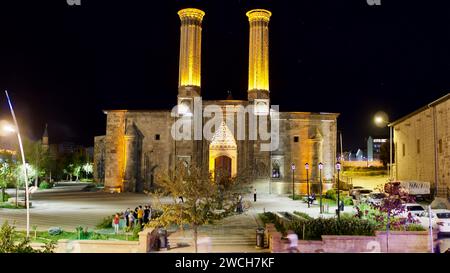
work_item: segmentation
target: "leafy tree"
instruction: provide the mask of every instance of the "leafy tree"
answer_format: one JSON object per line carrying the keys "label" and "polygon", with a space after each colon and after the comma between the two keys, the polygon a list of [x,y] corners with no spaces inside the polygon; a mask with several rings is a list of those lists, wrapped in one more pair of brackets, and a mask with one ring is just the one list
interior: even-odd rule
{"label": "leafy tree", "polygon": [[10,226],[6,220],[0,228],[0,253],[53,253],[55,246],[55,242],[51,241],[51,242],[45,244],[43,250],[38,250],[34,249],[30,246],[30,242],[28,238],[23,238],[17,243],[15,238],[17,238],[17,233],[14,226]]}
{"label": "leafy tree", "polygon": [[1,197],[0,202],[4,202],[5,200],[5,191],[8,186],[9,185],[14,184],[16,180],[14,171],[16,167],[16,164],[12,157],[11,153],[4,152],[0,154],[0,181]]}
{"label": "leafy tree", "polygon": [[[154,200],[156,200],[156,208],[162,211],[162,214],[149,224],[151,226],[162,226],[167,227],[173,224],[180,226],[184,224],[189,224],[193,230],[194,238],[195,252],[198,252],[197,238],[198,240],[198,227],[211,221],[216,219],[216,210],[225,207],[231,210],[235,205],[236,199],[234,194],[245,188],[244,184],[248,181],[247,176],[239,178],[233,179],[226,177],[219,178],[217,174],[215,181],[210,175],[203,172],[201,168],[193,166],[186,167],[180,164],[173,176],[165,175],[159,177],[158,186],[161,188],[153,194]],[[169,196],[169,202],[164,203],[160,200]],[[227,180],[227,185],[222,184]]]}

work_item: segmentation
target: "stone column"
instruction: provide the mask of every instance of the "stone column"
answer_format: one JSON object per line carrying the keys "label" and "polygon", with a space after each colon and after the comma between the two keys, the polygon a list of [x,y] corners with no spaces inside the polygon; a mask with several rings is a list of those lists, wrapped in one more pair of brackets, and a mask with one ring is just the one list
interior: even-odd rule
{"label": "stone column", "polygon": [[179,67],[179,86],[178,84],[179,91],[178,95],[182,97],[200,96],[201,74],[201,42],[202,20],[205,14],[202,10],[191,8],[183,9],[178,12],[181,22],[180,44]]}
{"label": "stone column", "polygon": [[246,13],[249,20],[250,27],[249,58],[249,68],[248,91],[248,97],[249,101],[254,101],[254,99],[269,99],[269,36],[268,38],[269,31],[268,26],[271,15],[271,12],[263,9],[254,9]]}
{"label": "stone column", "polygon": [[135,159],[136,157],[136,137],[133,135],[125,135],[125,166],[124,181],[123,185],[124,191],[135,192],[136,190],[136,165],[137,163]]}

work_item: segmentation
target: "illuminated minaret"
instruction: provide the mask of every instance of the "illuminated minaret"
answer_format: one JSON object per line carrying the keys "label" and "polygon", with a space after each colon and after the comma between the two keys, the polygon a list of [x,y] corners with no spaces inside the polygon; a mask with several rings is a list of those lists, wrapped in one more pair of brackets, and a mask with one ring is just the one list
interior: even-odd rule
{"label": "illuminated minaret", "polygon": [[247,12],[246,14],[249,20],[250,29],[249,56],[249,67],[248,90],[248,100],[253,101],[258,104],[266,103],[267,107],[269,102],[269,31],[268,26],[271,15],[271,11],[260,9],[255,9]]}
{"label": "illuminated minaret", "polygon": [[200,96],[201,76],[201,43],[202,21],[203,17],[206,13],[201,10],[192,8],[186,8],[188,9],[183,9],[178,12],[181,22],[180,44],[179,67],[179,79],[178,90],[179,104],[182,99]]}

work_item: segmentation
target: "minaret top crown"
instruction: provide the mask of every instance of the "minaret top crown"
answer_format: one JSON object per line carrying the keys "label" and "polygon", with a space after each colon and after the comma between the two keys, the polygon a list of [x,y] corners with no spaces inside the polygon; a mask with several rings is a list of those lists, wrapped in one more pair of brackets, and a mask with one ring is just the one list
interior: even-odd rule
{"label": "minaret top crown", "polygon": [[180,19],[191,18],[193,18],[202,21],[203,18],[205,14],[205,12],[199,9],[193,8],[187,8],[179,11],[178,12]]}
{"label": "minaret top crown", "polygon": [[270,11],[263,9],[254,9],[247,12],[246,15],[249,19],[250,22],[255,21],[269,21],[272,14]]}

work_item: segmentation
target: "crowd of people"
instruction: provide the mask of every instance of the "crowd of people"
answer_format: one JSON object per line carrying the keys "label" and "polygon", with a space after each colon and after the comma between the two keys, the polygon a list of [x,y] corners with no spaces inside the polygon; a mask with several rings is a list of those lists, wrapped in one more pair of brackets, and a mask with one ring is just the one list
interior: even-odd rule
{"label": "crowd of people", "polygon": [[151,205],[146,205],[144,206],[140,205],[133,210],[127,208],[122,214],[116,214],[113,219],[113,225],[116,235],[119,231],[119,226],[121,217],[125,222],[127,230],[133,230],[137,226],[142,229],[144,225],[148,223],[152,218],[152,209]]}

